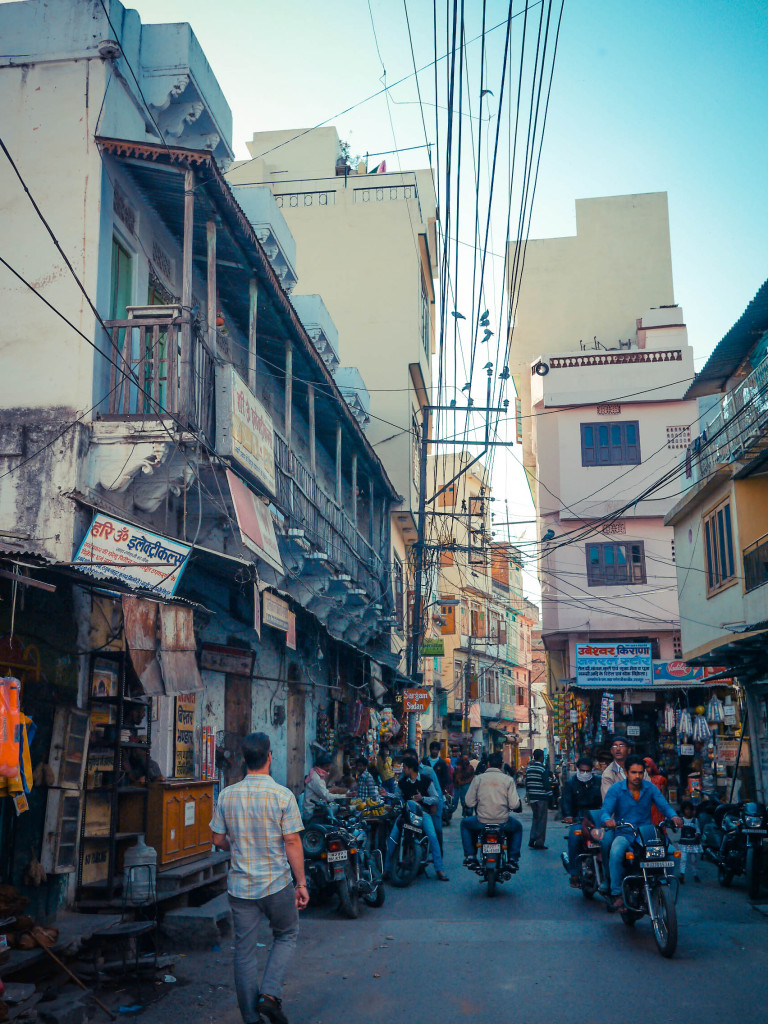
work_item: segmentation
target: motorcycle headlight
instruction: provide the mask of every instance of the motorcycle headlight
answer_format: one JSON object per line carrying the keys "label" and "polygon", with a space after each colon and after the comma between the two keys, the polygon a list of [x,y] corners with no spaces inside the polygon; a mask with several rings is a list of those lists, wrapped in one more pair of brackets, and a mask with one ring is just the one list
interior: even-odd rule
{"label": "motorcycle headlight", "polygon": [[762,823],[762,817],[758,815],[747,815],[744,819],[746,826],[752,828],[757,828],[761,827]]}

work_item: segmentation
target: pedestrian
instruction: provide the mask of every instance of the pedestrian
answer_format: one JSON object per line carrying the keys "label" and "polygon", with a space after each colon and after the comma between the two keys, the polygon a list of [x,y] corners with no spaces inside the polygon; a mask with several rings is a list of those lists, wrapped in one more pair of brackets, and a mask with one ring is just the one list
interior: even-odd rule
{"label": "pedestrian", "polygon": [[454,772],[454,787],[453,808],[454,812],[461,801],[463,815],[467,814],[466,802],[465,798],[475,774],[474,770],[466,753],[460,757]]}
{"label": "pedestrian", "polygon": [[525,782],[526,792],[533,814],[533,818],[528,844],[531,849],[545,850],[549,848],[545,845],[547,818],[550,798],[552,794],[551,778],[549,768],[544,762],[544,751],[538,748],[534,750],[526,769]]}
{"label": "pedestrian", "polygon": [[[299,934],[298,911],[305,908],[309,901],[300,833],[304,827],[294,795],[270,777],[272,756],[269,737],[263,733],[250,733],[243,741],[241,747],[247,773],[242,781],[226,788],[220,793],[211,825],[213,846],[231,852],[228,891],[234,926],[234,967],[236,995],[244,1024],[253,1024],[264,1019],[275,1024],[289,1024],[282,1008],[282,990]],[[263,916],[269,923],[273,938],[260,987],[257,968],[258,924]]]}
{"label": "pedestrian", "polygon": [[[667,798],[667,778],[661,774],[659,768],[651,757],[645,757],[643,760],[647,774],[650,778],[651,783]],[[652,825],[658,825],[664,820],[664,816],[654,804],[651,809],[652,821]]]}
{"label": "pedestrian", "polygon": [[389,746],[385,743],[380,743],[376,764],[377,770],[383,787],[388,794],[394,794],[396,786],[395,775]]}

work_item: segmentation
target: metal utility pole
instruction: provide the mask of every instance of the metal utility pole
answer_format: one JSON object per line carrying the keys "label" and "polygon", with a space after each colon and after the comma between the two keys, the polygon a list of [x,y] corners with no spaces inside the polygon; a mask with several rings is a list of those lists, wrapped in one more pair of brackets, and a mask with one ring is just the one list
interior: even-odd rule
{"label": "metal utility pole", "polygon": [[[417,527],[417,539],[415,547],[415,564],[414,597],[411,638],[408,662],[408,674],[411,679],[417,680],[422,629],[422,579],[424,563],[425,537],[428,435],[429,429],[430,407],[426,404],[422,409],[422,423],[421,454],[419,470],[419,505]],[[408,746],[415,746],[416,730],[415,716],[410,714],[408,724]]]}

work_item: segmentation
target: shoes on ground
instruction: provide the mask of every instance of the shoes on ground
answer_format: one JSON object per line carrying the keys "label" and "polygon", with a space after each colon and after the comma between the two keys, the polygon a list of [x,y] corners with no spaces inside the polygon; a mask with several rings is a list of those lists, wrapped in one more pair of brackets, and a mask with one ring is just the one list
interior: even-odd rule
{"label": "shoes on ground", "polygon": [[612,898],[611,908],[613,912],[621,912],[626,910],[623,900],[622,896],[616,896]]}
{"label": "shoes on ground", "polygon": [[609,888],[607,884],[603,883],[599,888],[599,893],[605,896],[609,896]]}
{"label": "shoes on ground", "polygon": [[463,864],[467,867],[474,867],[478,866],[478,859],[474,856],[469,856],[464,858]]}
{"label": "shoes on ground", "polygon": [[678,877],[678,879],[680,884],[685,884],[685,875],[681,873]]}
{"label": "shoes on ground", "polygon": [[570,886],[576,889],[581,889],[581,883],[580,879],[576,876],[571,875],[570,878]]}
{"label": "shoes on ground", "polygon": [[528,844],[529,848],[534,848],[534,844],[535,845],[532,841],[529,841]]}
{"label": "shoes on ground", "polygon": [[519,870],[519,864],[518,860],[514,859],[509,859],[509,866],[510,870],[514,873]]}
{"label": "shoes on ground", "polygon": [[442,871],[438,871],[436,874],[436,879],[442,882],[449,882],[449,877],[446,873]]}
{"label": "shoes on ground", "polygon": [[693,877],[694,882],[698,883],[702,882],[700,877],[696,872]]}
{"label": "shoes on ground", "polygon": [[547,850],[548,848],[545,844],[541,843],[535,843],[532,848],[538,850]]}
{"label": "shoes on ground", "polygon": [[282,1004],[281,1000],[274,996],[261,994],[259,998],[257,1006],[260,1016],[272,1024],[289,1024],[288,1019],[282,1009]]}

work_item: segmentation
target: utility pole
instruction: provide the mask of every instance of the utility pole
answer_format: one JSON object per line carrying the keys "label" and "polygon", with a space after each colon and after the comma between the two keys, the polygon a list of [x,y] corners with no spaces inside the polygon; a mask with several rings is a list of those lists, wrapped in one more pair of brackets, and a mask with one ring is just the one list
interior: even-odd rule
{"label": "utility pole", "polygon": [[[411,641],[408,662],[408,674],[411,679],[417,680],[422,629],[422,580],[424,560],[425,537],[428,435],[429,429],[430,407],[425,404],[422,409],[422,422],[421,455],[419,470],[419,505],[417,527],[417,539],[415,547],[415,570]],[[408,746],[415,746],[416,730],[416,720],[414,714],[410,714],[408,724]]]}

